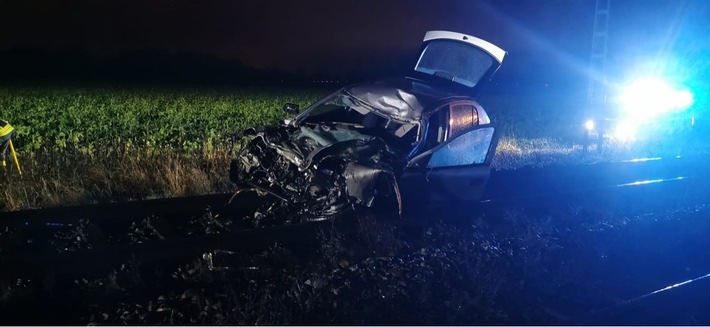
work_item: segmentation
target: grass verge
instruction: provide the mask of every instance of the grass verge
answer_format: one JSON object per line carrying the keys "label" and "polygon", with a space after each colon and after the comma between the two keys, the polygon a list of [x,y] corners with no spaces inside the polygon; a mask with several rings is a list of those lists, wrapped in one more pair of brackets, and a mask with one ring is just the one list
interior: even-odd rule
{"label": "grass verge", "polygon": [[230,192],[233,186],[228,177],[229,162],[234,154],[227,148],[188,152],[179,151],[169,148],[150,149],[126,147],[120,148],[108,147],[91,154],[86,154],[76,150],[52,151],[42,150],[25,154],[21,159],[23,174],[21,178],[13,168],[7,168],[0,176],[0,181],[6,186],[0,196],[0,210],[16,210],[33,208],[174,197]]}

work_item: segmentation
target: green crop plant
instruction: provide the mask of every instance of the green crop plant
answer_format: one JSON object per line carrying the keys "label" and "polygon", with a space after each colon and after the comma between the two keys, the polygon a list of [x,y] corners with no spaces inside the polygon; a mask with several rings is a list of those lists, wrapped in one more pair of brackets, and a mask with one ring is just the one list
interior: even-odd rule
{"label": "green crop plant", "polygon": [[208,90],[182,89],[72,88],[50,88],[6,87],[0,89],[0,105],[2,116],[13,124],[20,133],[17,142],[20,152],[49,148],[60,151],[69,147],[90,153],[98,147],[134,146],[146,148],[169,148],[191,151],[207,147],[222,146],[231,139],[230,135],[250,126],[275,123],[288,116],[281,108],[285,102],[294,102],[306,105],[315,101],[325,91],[315,90],[268,90],[258,89]]}

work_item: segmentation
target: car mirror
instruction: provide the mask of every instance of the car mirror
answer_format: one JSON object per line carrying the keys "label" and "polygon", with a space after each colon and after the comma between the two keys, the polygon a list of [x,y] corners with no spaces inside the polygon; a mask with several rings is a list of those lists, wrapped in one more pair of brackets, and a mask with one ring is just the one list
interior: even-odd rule
{"label": "car mirror", "polygon": [[288,113],[294,115],[295,115],[299,114],[300,110],[299,109],[299,105],[291,103],[285,103],[283,107],[283,110]]}

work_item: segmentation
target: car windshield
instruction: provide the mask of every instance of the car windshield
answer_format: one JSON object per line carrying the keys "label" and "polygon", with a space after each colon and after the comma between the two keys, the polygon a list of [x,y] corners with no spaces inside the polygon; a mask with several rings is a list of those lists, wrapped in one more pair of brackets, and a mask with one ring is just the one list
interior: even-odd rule
{"label": "car windshield", "polygon": [[363,134],[380,137],[397,146],[410,146],[417,141],[418,124],[403,122],[397,122],[380,113],[372,106],[356,98],[345,91],[341,91],[330,96],[330,98],[320,104],[309,112],[307,116],[301,121],[302,125],[330,124],[344,126],[354,129]]}

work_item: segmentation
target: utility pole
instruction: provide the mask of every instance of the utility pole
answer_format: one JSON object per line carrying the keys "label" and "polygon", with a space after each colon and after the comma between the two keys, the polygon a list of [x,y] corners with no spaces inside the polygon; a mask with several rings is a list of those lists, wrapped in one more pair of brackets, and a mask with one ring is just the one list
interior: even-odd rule
{"label": "utility pole", "polygon": [[592,44],[590,62],[590,77],[588,94],[588,98],[591,105],[603,105],[606,101],[606,87],[607,79],[606,64],[608,48],[608,33],[610,10],[610,4],[611,0],[596,0],[594,19],[594,23],[592,39]]}
{"label": "utility pole", "polygon": [[606,66],[608,47],[610,7],[611,0],[596,0],[592,38],[592,42],[589,71],[589,76],[587,112],[587,117],[594,118],[599,134],[599,141],[603,138],[603,133],[606,129],[604,117],[608,112],[606,108],[607,96],[607,84],[608,80]]}

